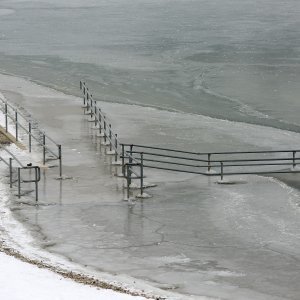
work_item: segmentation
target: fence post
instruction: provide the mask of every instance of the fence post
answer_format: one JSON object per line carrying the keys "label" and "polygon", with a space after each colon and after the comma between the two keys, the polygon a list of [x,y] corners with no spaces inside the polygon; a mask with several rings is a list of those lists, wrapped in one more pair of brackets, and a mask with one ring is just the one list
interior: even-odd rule
{"label": "fence post", "polygon": [[18,141],[18,113],[16,109],[15,114],[15,129],[16,141]]}
{"label": "fence post", "polygon": [[297,167],[296,166],[295,155],[296,157],[296,151],[293,151],[293,168]]}
{"label": "fence post", "polygon": [[10,188],[12,188],[12,158],[9,158],[9,170],[10,184]]}
{"label": "fence post", "polygon": [[102,123],[101,125],[102,120],[101,113],[101,109],[98,110],[99,122],[99,133],[101,137],[102,129]]}
{"label": "fence post", "polygon": [[[129,165],[131,166],[133,159],[132,161],[132,157],[133,145],[130,145],[130,149],[129,160]],[[128,177],[129,175],[129,181],[131,185],[131,171],[129,168],[130,173],[128,176],[128,173],[127,174]],[[128,172],[128,169],[127,171]]]}
{"label": "fence post", "polygon": [[46,142],[45,133],[43,133],[43,165],[45,165],[46,161]]}
{"label": "fence post", "polygon": [[62,177],[62,149],[61,145],[58,145],[59,159],[59,173],[61,179]]}
{"label": "fence post", "polygon": [[141,156],[140,159],[140,188],[142,198],[143,196],[143,188],[144,190],[143,184],[144,186],[143,181],[143,176],[144,178],[143,171],[143,153],[141,153],[140,156]]}
{"label": "fence post", "polygon": [[7,133],[8,131],[8,107],[6,102],[5,104],[5,129]]}
{"label": "fence post", "polygon": [[80,90],[82,90],[82,81],[80,79]]}
{"label": "fence post", "polygon": [[29,122],[29,152],[31,152],[31,122]]}
{"label": "fence post", "polygon": [[22,197],[21,196],[21,182],[20,171],[20,167],[18,167],[18,198]]}

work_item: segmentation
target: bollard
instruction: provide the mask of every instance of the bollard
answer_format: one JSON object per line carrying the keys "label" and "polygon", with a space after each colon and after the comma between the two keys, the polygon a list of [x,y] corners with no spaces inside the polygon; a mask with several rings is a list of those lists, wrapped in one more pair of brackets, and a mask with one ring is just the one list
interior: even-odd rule
{"label": "bollard", "polygon": [[8,107],[6,102],[5,104],[5,129],[7,133],[8,131]]}
{"label": "bollard", "polygon": [[10,184],[10,188],[12,188],[12,158],[9,158],[9,170]]}
{"label": "bollard", "polygon": [[29,122],[29,152],[31,152],[31,122]]}
{"label": "bollard", "polygon": [[45,165],[46,161],[46,142],[45,133],[43,133],[43,165]]}
{"label": "bollard", "polygon": [[16,141],[18,141],[18,113],[16,109],[15,114],[15,131]]}

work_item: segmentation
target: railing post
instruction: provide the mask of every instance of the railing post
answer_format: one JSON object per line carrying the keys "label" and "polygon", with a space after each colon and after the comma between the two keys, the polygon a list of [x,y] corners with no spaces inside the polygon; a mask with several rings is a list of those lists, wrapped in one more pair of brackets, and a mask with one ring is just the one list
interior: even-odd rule
{"label": "railing post", "polygon": [[117,152],[118,147],[118,143],[117,134],[115,134],[115,163],[117,163],[118,157],[118,150]]}
{"label": "railing post", "polygon": [[21,181],[20,170],[21,170],[19,166],[18,168],[18,198],[22,197],[21,196]]}
{"label": "railing post", "polygon": [[124,148],[124,144],[121,144],[122,152],[122,173],[125,178],[125,156],[124,158],[125,153]]}
{"label": "railing post", "polygon": [[130,167],[130,165],[128,164],[126,165],[127,171],[127,177],[126,175],[127,183],[127,200],[129,200],[130,194],[129,196],[130,192],[130,184],[131,180],[130,176],[131,176],[129,171]]}
{"label": "railing post", "polygon": [[80,79],[80,90],[82,90],[82,81]]}
{"label": "railing post", "polygon": [[95,99],[94,101],[94,114],[95,120],[94,125],[96,128],[97,124],[97,103]]}
{"label": "railing post", "polygon": [[7,133],[8,131],[8,107],[6,102],[5,104],[5,129]]}
{"label": "railing post", "polygon": [[295,158],[296,154],[296,151],[293,151],[293,168],[297,167],[296,166],[296,162]]}
{"label": "railing post", "polygon": [[16,141],[18,141],[18,113],[16,109],[15,114],[15,129]]}
{"label": "railing post", "polygon": [[38,179],[37,181],[38,177],[38,168],[35,168],[35,188],[36,202],[38,202]]}
{"label": "railing post", "polygon": [[31,152],[31,122],[29,122],[29,152]]}
{"label": "railing post", "polygon": [[[131,165],[133,160],[132,161],[132,157],[133,145],[130,145],[129,161],[129,163],[130,167]],[[129,181],[131,185],[131,172],[130,168],[127,170],[127,176],[129,176]],[[128,174],[128,170],[129,170],[130,174]]]}
{"label": "railing post", "polygon": [[141,196],[143,196],[144,185],[143,180],[144,175],[143,174],[143,153],[141,153],[140,156],[140,186]]}
{"label": "railing post", "polygon": [[224,170],[223,162],[220,162],[221,166],[221,180],[223,180],[224,175],[224,171],[223,168]]}
{"label": "railing post", "polygon": [[99,132],[100,136],[102,132],[102,126],[101,122],[102,124],[101,110],[101,109],[98,110],[99,120]]}
{"label": "railing post", "polygon": [[208,154],[208,172],[212,171],[211,170],[211,154]]}
{"label": "railing post", "polygon": [[93,102],[92,93],[90,96],[90,116],[91,120],[94,114],[93,106]]}
{"label": "railing post", "polygon": [[106,118],[104,115],[103,119],[104,125],[104,142],[106,145],[106,137],[107,139],[106,132]]}
{"label": "railing post", "polygon": [[10,184],[10,188],[12,188],[12,158],[9,158],[9,172]]}
{"label": "railing post", "polygon": [[43,165],[47,164],[46,163],[46,142],[45,133],[43,133]]}
{"label": "railing post", "polygon": [[58,145],[59,159],[59,175],[61,179],[62,177],[62,149],[61,145]]}
{"label": "railing post", "polygon": [[112,151],[112,137],[111,124],[109,124],[109,151]]}

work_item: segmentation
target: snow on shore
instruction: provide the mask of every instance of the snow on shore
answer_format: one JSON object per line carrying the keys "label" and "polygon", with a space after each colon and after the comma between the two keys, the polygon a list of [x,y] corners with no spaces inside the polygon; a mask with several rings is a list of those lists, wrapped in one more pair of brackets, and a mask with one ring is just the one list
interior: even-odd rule
{"label": "snow on shore", "polygon": [[66,299],[79,300],[86,299],[93,300],[95,299],[100,300],[104,299],[115,300],[140,300],[146,298],[140,297],[136,297],[129,295],[123,294],[110,290],[100,289],[80,284],[65,278],[48,270],[42,269],[34,265],[20,261],[15,258],[0,252],[0,264],[1,268],[0,277],[0,299],[11,300],[22,300],[26,299],[37,300],[61,300]]}

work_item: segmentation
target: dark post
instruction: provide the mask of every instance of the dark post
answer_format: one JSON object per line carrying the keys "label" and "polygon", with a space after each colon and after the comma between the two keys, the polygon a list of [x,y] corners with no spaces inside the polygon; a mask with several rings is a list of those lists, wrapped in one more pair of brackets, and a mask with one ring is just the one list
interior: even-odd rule
{"label": "dark post", "polygon": [[9,158],[9,171],[10,175],[9,173],[10,179],[10,188],[12,188],[12,158]]}
{"label": "dark post", "polygon": [[97,126],[97,103],[95,99],[94,102],[94,109],[95,107],[94,112],[95,110],[94,115],[95,119],[94,126]]}
{"label": "dark post", "polygon": [[129,200],[130,185],[131,178],[129,177],[131,176],[129,170],[130,170],[130,166],[128,164],[126,165],[127,169],[127,199]]}
{"label": "dark post", "polygon": [[125,156],[124,158],[125,153],[124,148],[124,144],[121,144],[122,150],[122,173],[124,177],[125,175]]}
{"label": "dark post", "polygon": [[5,129],[7,133],[8,131],[8,110],[7,103],[5,103]]}
{"label": "dark post", "polygon": [[104,115],[103,119],[104,127],[104,142],[106,145],[106,118]]}
{"label": "dark post", "polygon": [[296,151],[293,151],[293,168],[297,167],[296,166],[296,162],[295,158],[296,154]]}
{"label": "dark post", "polygon": [[111,152],[112,150],[112,137],[111,124],[109,124],[109,144],[110,142],[109,146],[111,147],[109,147]]}
{"label": "dark post", "polygon": [[221,162],[221,179],[222,181],[224,176],[223,175],[223,162]]}
{"label": "dark post", "polygon": [[[132,157],[133,145],[130,145],[129,161],[129,163],[130,167],[131,166],[132,162]],[[131,169],[129,168],[127,171],[127,176],[129,176],[129,181],[131,185]],[[128,174],[128,170],[130,173],[130,174]]]}
{"label": "dark post", "polygon": [[43,133],[43,165],[45,165],[46,161],[46,142],[45,133]]}
{"label": "dark post", "polygon": [[16,125],[15,129],[16,141],[18,141],[18,113],[16,109],[15,114],[15,127]]}
{"label": "dark post", "polygon": [[59,157],[59,170],[60,178],[62,178],[62,149],[61,145],[58,145]]}
{"label": "dark post", "polygon": [[118,153],[117,148],[118,150],[118,143],[117,134],[115,134],[115,162],[117,162]]}
{"label": "dark post", "polygon": [[99,132],[100,136],[102,132],[102,128],[101,121],[102,121],[101,114],[101,109],[98,110],[99,120]]}
{"label": "dark post", "polygon": [[31,122],[29,122],[29,152],[31,152]]}
{"label": "dark post", "polygon": [[36,198],[36,202],[38,202],[38,168],[35,168],[35,188]]}
{"label": "dark post", "polygon": [[21,196],[21,182],[20,171],[20,167],[18,167],[18,198],[22,197]]}
{"label": "dark post", "polygon": [[208,154],[208,172],[210,172],[211,168],[211,154]]}
{"label": "dark post", "polygon": [[140,184],[141,196],[143,196],[143,188],[144,190],[143,184],[144,186],[143,181],[143,176],[144,178],[143,169],[143,153],[141,153],[140,156],[141,156],[140,159]]}
{"label": "dark post", "polygon": [[80,79],[80,90],[82,90],[82,81]]}

